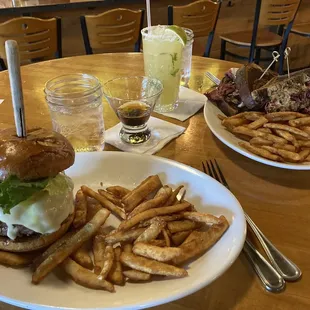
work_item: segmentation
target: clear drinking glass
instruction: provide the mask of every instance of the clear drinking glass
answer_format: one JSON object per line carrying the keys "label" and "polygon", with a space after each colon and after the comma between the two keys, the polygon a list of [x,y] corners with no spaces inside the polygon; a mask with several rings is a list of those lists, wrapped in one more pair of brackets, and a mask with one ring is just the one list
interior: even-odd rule
{"label": "clear drinking glass", "polygon": [[194,34],[192,30],[187,28],[183,28],[186,33],[187,37],[187,43],[184,48],[183,51],[182,65],[181,76],[181,85],[184,86],[188,86],[189,78],[190,80],[191,69],[192,55],[192,51],[194,39]]}
{"label": "clear drinking glass", "polygon": [[86,74],[71,74],[57,77],[48,81],[45,86],[45,93],[51,116],[54,130],[64,135],[71,142],[76,152],[85,151],[98,151],[104,149],[104,124],[103,115],[102,92],[101,83],[96,77]]}
{"label": "clear drinking glass", "polygon": [[149,119],[155,105],[163,90],[162,84],[159,80],[152,78],[140,76],[135,76],[133,77],[123,77],[114,79],[107,82],[103,85],[103,92],[105,96],[121,122],[123,126],[119,134],[121,139],[126,142],[132,144],[140,144],[150,139],[151,133],[147,126],[147,122]]}
{"label": "clear drinking glass", "polygon": [[158,79],[162,82],[164,89],[160,98],[154,109],[156,112],[168,112],[174,110],[177,105],[181,74],[183,46],[182,43],[175,39],[175,36],[164,31],[168,26],[160,26],[153,26],[149,28],[145,28],[141,30],[143,41],[144,69],[147,76]]}

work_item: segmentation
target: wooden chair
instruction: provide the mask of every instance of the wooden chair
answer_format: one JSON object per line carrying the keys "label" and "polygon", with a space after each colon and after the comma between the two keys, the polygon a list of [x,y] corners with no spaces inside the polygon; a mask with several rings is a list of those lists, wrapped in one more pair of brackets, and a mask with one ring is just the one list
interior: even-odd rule
{"label": "wooden chair", "polygon": [[307,25],[303,25],[293,26],[291,30],[291,33],[301,36],[310,38],[310,26],[308,23]]}
{"label": "wooden chair", "polygon": [[5,41],[11,39],[17,41],[19,46],[21,63],[24,63],[62,57],[61,26],[61,22],[60,18],[42,19],[30,17],[20,17],[12,19],[0,24],[0,69],[6,69],[6,64]]}
{"label": "wooden chair", "polygon": [[144,14],[144,9],[135,11],[127,9],[118,8],[93,16],[81,16],[80,19],[85,49],[87,54],[93,54],[93,50],[111,51],[135,45],[134,46],[134,51],[139,53],[141,42],[141,30],[143,26]]}
{"label": "wooden chair", "polygon": [[200,0],[184,6],[168,6],[168,25],[176,25],[181,27],[188,28],[192,30],[195,38],[204,37],[208,37],[203,57],[209,57],[213,41],[216,26],[221,6],[221,2],[216,3],[209,0]]}
{"label": "wooden chair", "polygon": [[[225,59],[225,54],[241,59],[246,59],[250,62],[254,62],[258,63],[263,60],[270,60],[270,58],[266,58],[264,59],[260,57],[261,49],[271,50],[275,50],[279,51],[281,55],[279,63],[279,73],[283,73],[283,63],[284,57],[283,52],[286,47],[289,34],[301,1],[299,0],[256,0],[256,6],[253,27],[253,29],[249,31],[234,32],[220,35],[221,41],[221,59]],[[236,46],[250,48],[249,57],[245,57],[226,51],[226,41]],[[259,26],[277,27],[278,30],[276,34],[265,28],[259,28]],[[283,26],[287,26],[284,32],[283,31]]]}

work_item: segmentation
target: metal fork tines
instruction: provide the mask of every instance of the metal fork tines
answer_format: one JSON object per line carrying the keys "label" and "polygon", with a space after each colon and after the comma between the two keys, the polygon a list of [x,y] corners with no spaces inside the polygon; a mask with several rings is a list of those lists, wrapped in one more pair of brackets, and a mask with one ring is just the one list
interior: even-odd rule
{"label": "metal fork tines", "polygon": [[208,77],[211,81],[217,85],[219,85],[221,81],[214,75],[210,72],[205,72],[206,77]]}
{"label": "metal fork tines", "polygon": [[[279,292],[285,288],[285,283],[283,275],[287,277],[288,274],[295,276],[294,280],[297,280],[296,275],[298,274],[300,278],[301,273],[298,267],[295,265],[276,249],[266,237],[258,236],[261,232],[247,214],[245,213],[247,223],[251,226],[253,223],[257,229],[253,230],[258,239],[262,244],[269,258],[272,257],[271,261],[275,268],[257,251],[247,237],[243,250],[249,260],[252,264],[254,269],[266,290],[273,292]],[[216,160],[214,160],[214,164],[210,159],[206,164],[202,163],[204,172],[223,184],[225,187],[229,189],[228,184]],[[263,245],[264,242],[266,246]]]}
{"label": "metal fork tines", "polygon": [[[301,270],[290,260],[281,253],[267,238],[248,215],[244,212],[246,220],[248,224],[251,228],[261,244],[272,264],[281,276],[287,281],[295,281],[301,277]],[[230,189],[227,182],[216,160],[214,160],[214,165],[210,159],[207,163],[207,167],[210,175],[212,176],[221,183],[227,188]]]}

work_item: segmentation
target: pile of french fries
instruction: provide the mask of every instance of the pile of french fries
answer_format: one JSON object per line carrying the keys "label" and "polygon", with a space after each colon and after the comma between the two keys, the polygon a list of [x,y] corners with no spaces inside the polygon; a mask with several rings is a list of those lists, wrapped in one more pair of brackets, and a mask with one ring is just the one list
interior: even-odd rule
{"label": "pile of french fries", "polygon": [[240,146],[255,154],[273,161],[295,163],[310,162],[310,115],[296,112],[276,112],[267,114],[260,112],[244,112],[230,117],[218,116],[222,124],[225,128],[236,136],[245,141],[239,143]]}
{"label": "pile of french fries", "polygon": [[[33,269],[32,282],[37,285],[53,270],[59,265],[77,284],[94,289],[102,289],[111,292],[115,291],[114,285],[123,285],[127,282],[141,282],[150,281],[156,277],[184,277],[189,274],[183,265],[201,255],[217,242],[229,227],[228,222],[224,216],[217,217],[210,214],[197,212],[192,204],[184,200],[185,192],[184,187],[180,186],[173,190],[169,185],[163,185],[158,175],[152,175],[143,181],[132,191],[120,186],[113,186],[95,191],[85,185],[76,193],[75,206],[75,216],[70,230],[61,238],[35,257],[21,254],[8,253],[13,255],[9,260],[15,266],[22,266],[30,263]],[[118,227],[103,225],[111,213],[120,219],[120,223]],[[0,262],[7,263],[2,260],[0,255]]]}

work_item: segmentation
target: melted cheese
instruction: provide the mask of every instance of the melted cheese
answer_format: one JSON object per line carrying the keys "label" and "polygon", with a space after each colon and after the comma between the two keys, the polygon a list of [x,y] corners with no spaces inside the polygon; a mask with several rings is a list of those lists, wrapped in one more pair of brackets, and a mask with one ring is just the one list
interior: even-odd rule
{"label": "melted cheese", "polygon": [[20,224],[40,234],[48,234],[57,231],[60,227],[62,222],[72,213],[74,208],[73,201],[73,184],[70,178],[63,174],[59,174],[49,182],[45,189],[37,193],[28,199],[20,203],[10,210],[10,214],[3,214],[1,207],[0,210],[0,220],[8,225],[8,230],[7,234],[9,238],[15,240],[17,231],[13,226],[15,224]]}

